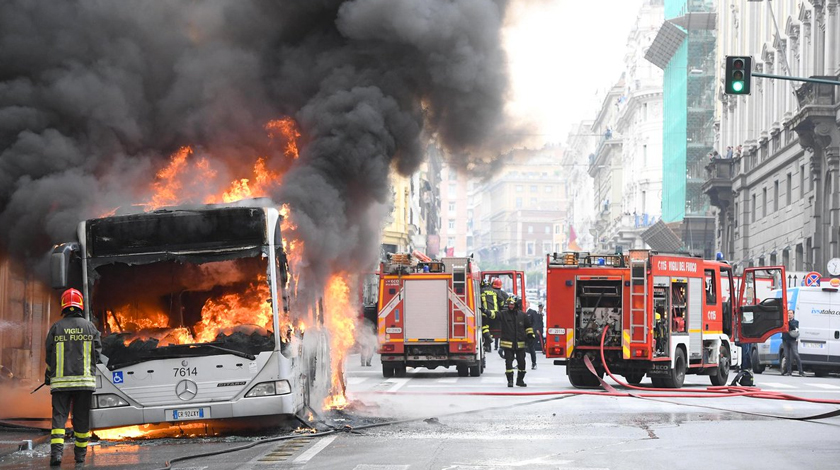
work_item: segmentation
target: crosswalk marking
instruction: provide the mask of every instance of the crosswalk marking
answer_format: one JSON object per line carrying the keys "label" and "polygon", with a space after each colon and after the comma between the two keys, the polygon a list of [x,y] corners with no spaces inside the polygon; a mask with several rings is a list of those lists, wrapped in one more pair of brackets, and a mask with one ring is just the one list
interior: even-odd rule
{"label": "crosswalk marking", "polygon": [[781,383],[765,382],[758,382],[757,381],[756,386],[761,387],[765,387],[770,386],[768,387],[787,389],[792,389],[796,387],[791,385]]}
{"label": "crosswalk marking", "polygon": [[815,383],[809,383],[806,385],[808,385],[819,388],[826,389],[840,389],[840,386],[833,385],[829,384]]}
{"label": "crosswalk marking", "polygon": [[333,435],[332,436],[322,437],[318,442],[313,445],[306,451],[295,459],[293,462],[296,464],[306,463],[335,440],[337,436]]}

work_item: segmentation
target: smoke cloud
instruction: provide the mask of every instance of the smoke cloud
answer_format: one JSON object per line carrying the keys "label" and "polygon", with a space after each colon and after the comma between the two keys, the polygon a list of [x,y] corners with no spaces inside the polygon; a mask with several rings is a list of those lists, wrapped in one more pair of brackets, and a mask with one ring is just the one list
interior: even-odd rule
{"label": "smoke cloud", "polygon": [[[388,177],[390,167],[408,175],[422,162],[426,144],[433,138],[458,158],[451,163],[464,168],[497,152],[505,124],[503,110],[508,84],[501,35],[506,0],[351,0],[172,2],[120,1],[33,2],[12,0],[0,3],[0,248],[18,258],[39,258],[55,243],[72,240],[77,222],[147,200],[154,177],[179,147],[189,145],[219,173],[236,177],[239,168],[262,156],[272,167],[287,170],[283,185],[271,190],[274,201],[291,205],[296,234],[306,245],[305,275],[317,288],[335,270],[356,271],[376,260],[383,217],[392,203]],[[290,163],[283,150],[266,135],[265,123],[289,115],[300,124],[301,140],[300,158]]]}

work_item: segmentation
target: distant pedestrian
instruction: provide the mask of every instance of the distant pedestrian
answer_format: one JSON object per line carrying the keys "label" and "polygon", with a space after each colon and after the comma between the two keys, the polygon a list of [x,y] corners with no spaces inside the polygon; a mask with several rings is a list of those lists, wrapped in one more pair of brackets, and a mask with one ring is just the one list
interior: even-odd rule
{"label": "distant pedestrian", "polygon": [[732,146],[728,146],[726,152],[725,158],[729,159],[733,158],[733,150]]}
{"label": "distant pedestrian", "polygon": [[370,367],[372,358],[377,344],[377,340],[375,331],[376,329],[372,321],[366,318],[364,318],[361,323],[359,331],[357,335],[357,343],[360,348],[360,358],[362,367]]}
{"label": "distant pedestrian", "polygon": [[799,329],[799,322],[795,318],[794,310],[788,310],[788,323],[789,331],[782,334],[784,352],[786,359],[785,369],[782,375],[792,375],[792,365],[795,360],[798,366],[799,375],[804,376],[802,365],[798,350],[798,339],[800,334]]}
{"label": "distant pedestrian", "polygon": [[[540,344],[539,339],[539,333],[542,328],[542,319],[541,314],[532,308],[528,308],[526,314],[534,332],[534,338],[528,341],[527,344],[526,350],[529,354],[531,359],[531,369],[534,370],[537,368],[536,353],[536,349]],[[539,305],[540,309],[542,309],[542,304]]]}

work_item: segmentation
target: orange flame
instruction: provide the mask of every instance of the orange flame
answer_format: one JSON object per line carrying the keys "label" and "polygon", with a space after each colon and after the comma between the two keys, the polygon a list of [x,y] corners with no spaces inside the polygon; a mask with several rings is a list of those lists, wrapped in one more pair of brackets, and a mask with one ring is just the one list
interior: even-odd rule
{"label": "orange flame", "polygon": [[330,396],[325,400],[324,407],[341,409],[348,404],[345,396],[344,371],[343,365],[345,357],[355,341],[356,314],[350,303],[350,289],[346,280],[341,274],[335,274],[330,278],[324,295],[326,312],[324,322],[330,333],[331,368],[332,372]]}

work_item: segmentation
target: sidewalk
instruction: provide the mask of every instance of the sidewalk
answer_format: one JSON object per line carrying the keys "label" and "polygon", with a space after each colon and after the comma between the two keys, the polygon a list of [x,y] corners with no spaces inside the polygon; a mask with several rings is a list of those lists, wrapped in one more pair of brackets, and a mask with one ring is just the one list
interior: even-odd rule
{"label": "sidewalk", "polygon": [[43,428],[51,426],[48,421],[27,421],[23,422],[5,421],[0,421],[0,457],[21,450],[30,450],[42,443],[48,442],[50,438],[49,430],[42,430],[27,428],[28,426]]}

